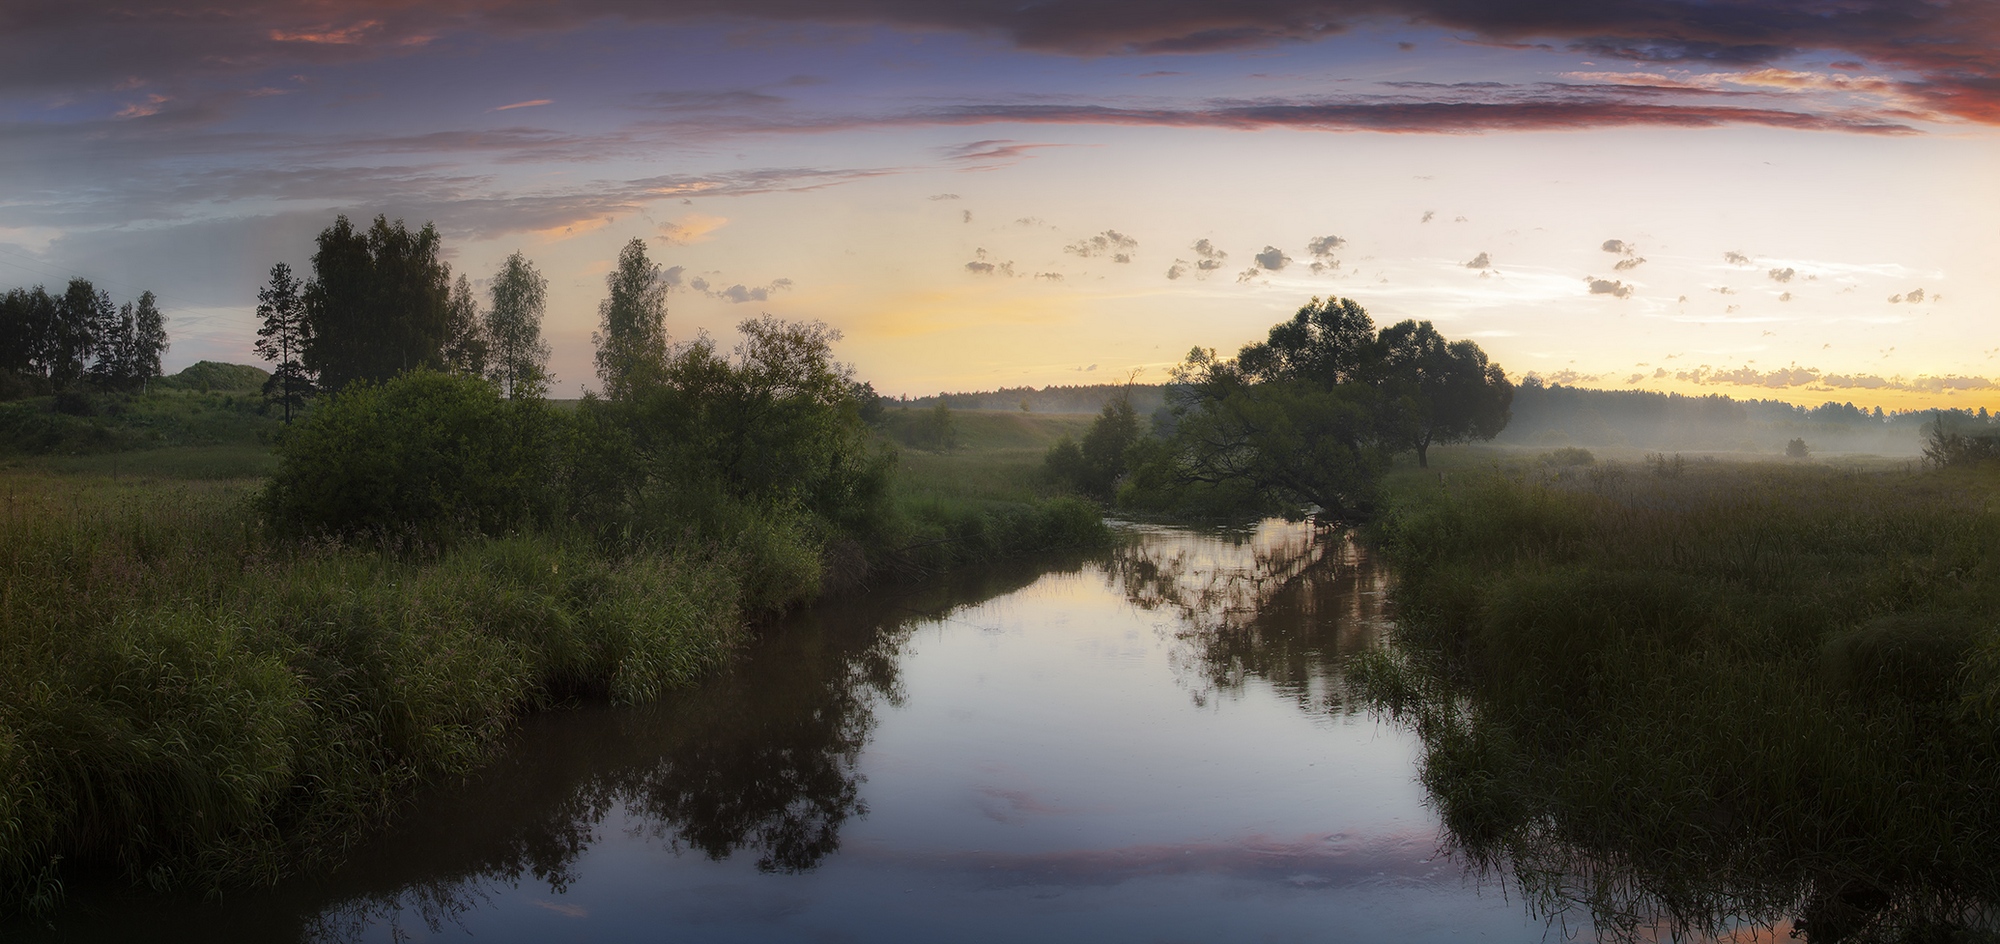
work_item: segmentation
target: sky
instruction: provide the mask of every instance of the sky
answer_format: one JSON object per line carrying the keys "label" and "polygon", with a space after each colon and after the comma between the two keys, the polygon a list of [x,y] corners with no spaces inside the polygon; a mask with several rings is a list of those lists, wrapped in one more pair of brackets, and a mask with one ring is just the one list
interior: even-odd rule
{"label": "sky", "polygon": [[1511,375],[1595,387],[1908,408],[2000,406],[2000,4],[1987,0],[1099,0],[1029,3],[994,0],[449,0],[9,0],[0,7],[0,287],[89,278],[122,301],[152,289],[169,317],[168,371],[202,359],[253,363],[256,292],[279,261],[308,274],[315,236],[339,214],[437,225],[451,265],[482,290],[509,253],[523,252],[551,282],[546,320],[557,397],[594,387],[591,337],[610,265],[625,242],[640,238],[670,279],[668,333],[733,345],[737,323],[760,314],[832,324],[858,377],[891,394],[1163,379],[1192,346],[1232,352],[1317,295],[1355,298],[1382,324],[1414,318],[1477,343]]}

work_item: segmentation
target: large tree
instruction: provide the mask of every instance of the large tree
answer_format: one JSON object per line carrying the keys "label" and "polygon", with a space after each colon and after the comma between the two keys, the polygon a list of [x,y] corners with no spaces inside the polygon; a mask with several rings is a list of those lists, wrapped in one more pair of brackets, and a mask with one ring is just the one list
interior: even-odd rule
{"label": "large tree", "polygon": [[1381,387],[1395,408],[1394,427],[1400,446],[1415,451],[1420,467],[1427,468],[1427,449],[1432,445],[1492,439],[1509,421],[1514,389],[1499,366],[1490,364],[1485,353],[1472,340],[1446,341],[1429,322],[1405,321],[1382,329],[1378,339]]}
{"label": "large tree", "polygon": [[97,290],[88,279],[72,278],[62,296],[56,300],[55,316],[43,343],[43,361],[46,376],[56,391],[64,390],[86,375],[90,358],[96,351],[101,338],[109,334],[117,319],[117,311],[108,293]]}
{"label": "large tree", "polygon": [[1429,323],[1405,322],[1377,332],[1365,309],[1349,299],[1314,299],[1288,320],[1272,327],[1264,341],[1245,346],[1232,360],[1198,348],[1176,369],[1172,386],[1173,428],[1167,440],[1151,448],[1138,477],[1141,490],[1157,503],[1211,511],[1291,511],[1315,505],[1322,516],[1338,521],[1367,514],[1377,482],[1397,453],[1414,451],[1423,465],[1430,444],[1491,437],[1505,424],[1512,390],[1501,371],[1470,341],[1446,342]]}
{"label": "large tree", "polygon": [[156,297],[152,291],[143,291],[137,302],[129,365],[130,377],[143,388],[149,386],[150,380],[162,374],[161,358],[169,346],[163,313],[159,310]]}
{"label": "large tree", "polygon": [[623,247],[614,270],[606,276],[608,295],[600,305],[600,329],[592,335],[597,346],[596,367],[605,397],[615,400],[627,399],[659,378],[666,362],[667,340],[664,322],[666,311],[666,285],[659,267],[648,259],[644,239],[634,238]]}
{"label": "large tree", "polygon": [[490,286],[491,306],[486,317],[486,333],[491,349],[487,373],[510,399],[540,397],[545,390],[548,378],[546,364],[550,351],[540,332],[546,301],[547,281],[520,252],[508,256]]}
{"label": "large tree", "polygon": [[285,263],[277,263],[271,268],[269,285],[259,291],[257,313],[262,323],[258,330],[255,351],[263,359],[274,362],[273,369],[262,390],[267,399],[282,402],[285,422],[289,425],[294,411],[315,391],[314,376],[301,360],[311,338],[311,326],[305,315],[304,288]]}
{"label": "large tree", "polygon": [[356,230],[343,214],[317,238],[318,249],[313,258],[314,278],[303,294],[310,337],[304,352],[305,365],[318,373],[323,387],[336,391],[355,379],[383,380],[415,367],[442,367],[451,324],[449,267],[439,257],[442,242],[433,224],[411,233],[400,219],[392,224],[379,214],[366,232]]}

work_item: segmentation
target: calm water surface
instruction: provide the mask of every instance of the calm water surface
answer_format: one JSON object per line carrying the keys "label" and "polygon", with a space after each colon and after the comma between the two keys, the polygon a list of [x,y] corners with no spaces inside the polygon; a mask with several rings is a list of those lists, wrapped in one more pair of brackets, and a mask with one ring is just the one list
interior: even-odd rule
{"label": "calm water surface", "polygon": [[533,718],[506,754],[473,782],[423,796],[394,831],[358,851],[341,871],[208,903],[86,897],[37,938],[52,940],[549,941],[964,941],[1541,940],[1561,937],[1496,881],[1476,882],[1440,850],[1439,825],[1414,777],[1419,746],[1410,732],[1346,708],[1338,670],[1344,657],[1378,643],[1386,622],[1386,575],[1348,543],[1274,521],[1251,534],[1138,529],[1134,545],[1103,558],[961,576],[943,586],[832,604],[763,633],[733,669],[695,690],[640,709],[589,708]]}

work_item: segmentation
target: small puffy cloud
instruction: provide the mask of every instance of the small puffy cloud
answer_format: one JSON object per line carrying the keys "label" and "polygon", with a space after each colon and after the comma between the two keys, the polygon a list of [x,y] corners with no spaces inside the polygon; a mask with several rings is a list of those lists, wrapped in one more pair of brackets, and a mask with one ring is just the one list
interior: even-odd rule
{"label": "small puffy cloud", "polygon": [[1423,223],[1429,223],[1435,216],[1435,211],[1427,210],[1423,212],[1420,222]]}
{"label": "small puffy cloud", "polygon": [[1237,284],[1252,281],[1257,278],[1260,272],[1259,268],[1252,266],[1239,273],[1236,279]]}
{"label": "small puffy cloud", "polygon": [[1335,255],[1336,251],[1346,244],[1347,240],[1335,234],[1310,239],[1306,246],[1306,251],[1313,259],[1310,268],[1315,274],[1331,269],[1338,269],[1340,261]]}
{"label": "small puffy cloud", "polygon": [[1270,271],[1281,271],[1290,264],[1293,260],[1276,247],[1267,245],[1262,252],[1257,253],[1253,257],[1258,267]]}
{"label": "small puffy cloud", "polygon": [[1191,271],[1199,278],[1224,267],[1227,263],[1228,253],[1214,246],[1209,239],[1203,238],[1193,243],[1190,247],[1196,256],[1193,261],[1177,259],[1167,274],[1169,279],[1177,279]]}
{"label": "small puffy cloud", "polygon": [[712,293],[712,297],[738,304],[767,301],[772,293],[790,288],[792,284],[792,280],[780,278],[764,286],[748,287],[742,284],[736,284]]}
{"label": "small puffy cloud", "polygon": [[1619,271],[1628,271],[1646,263],[1647,260],[1643,257],[1637,256],[1620,259],[1614,265],[1614,270]]}
{"label": "small puffy cloud", "polygon": [[1114,261],[1129,262],[1131,250],[1138,246],[1138,241],[1115,230],[1107,230],[1099,234],[1087,238],[1065,247],[1063,251],[1087,258],[1110,254],[1114,256]]}
{"label": "small puffy cloud", "polygon": [[982,275],[989,275],[993,273],[996,268],[994,264],[982,261],[972,261],[965,263],[964,268],[969,272]]}
{"label": "small puffy cloud", "polygon": [[662,270],[661,275],[661,281],[669,288],[679,288],[683,283],[686,267],[678,265]]}
{"label": "small puffy cloud", "polygon": [[1925,299],[1925,291],[1921,288],[1917,288],[1908,293],[1904,296],[1906,302],[1913,303],[1922,303]]}
{"label": "small puffy cloud", "polygon": [[1636,384],[1647,377],[1642,373],[1634,373],[1629,375],[1625,382],[1629,385]]}
{"label": "small puffy cloud", "polygon": [[1901,303],[1905,297],[1899,293],[1888,297],[1887,301],[1891,304]]}
{"label": "small puffy cloud", "polygon": [[1488,252],[1482,251],[1471,260],[1464,264],[1467,268],[1478,269],[1487,269],[1491,267],[1490,257]]}
{"label": "small puffy cloud", "polygon": [[1723,286],[1712,289],[1716,294],[1728,295],[1735,294],[1733,288],[1727,286]]}
{"label": "small puffy cloud", "polygon": [[927,197],[928,200],[935,201],[957,200],[961,199],[960,195],[953,193],[939,193]]}
{"label": "small puffy cloud", "polygon": [[689,245],[708,241],[713,238],[713,233],[727,224],[727,218],[695,212],[691,212],[660,227],[658,238],[673,245]]}
{"label": "small puffy cloud", "polygon": [[1599,279],[1594,277],[1590,277],[1585,280],[1588,285],[1589,293],[1595,295],[1608,295],[1621,299],[1628,298],[1635,293],[1635,287],[1619,281]]}
{"label": "small puffy cloud", "polygon": [[1768,271],[1768,276],[1773,280],[1782,283],[1787,283],[1793,280],[1797,273],[1793,268],[1788,267],[1784,268],[1773,268]]}
{"label": "small puffy cloud", "polygon": [[968,210],[962,210],[962,222],[969,224],[972,222],[973,216],[972,211]]}
{"label": "small puffy cloud", "polygon": [[1052,281],[1063,281],[1064,275],[1058,272],[1039,272],[1033,277],[1037,279]]}
{"label": "small puffy cloud", "polygon": [[1723,255],[1724,261],[1730,264],[1747,266],[1751,264],[1750,258],[1746,255],[1738,251],[1726,251]]}
{"label": "small puffy cloud", "polygon": [[1636,246],[1619,239],[1607,239],[1601,245],[1602,251],[1609,253],[1629,255],[1635,251]]}
{"label": "small puffy cloud", "polygon": [[1788,291],[1780,294],[1778,300],[1782,302],[1789,302],[1793,297],[1791,293]]}
{"label": "small puffy cloud", "polygon": [[1669,376],[1669,372],[1666,368],[1662,367],[1656,369],[1653,375],[1652,375],[1654,379],[1663,379]]}

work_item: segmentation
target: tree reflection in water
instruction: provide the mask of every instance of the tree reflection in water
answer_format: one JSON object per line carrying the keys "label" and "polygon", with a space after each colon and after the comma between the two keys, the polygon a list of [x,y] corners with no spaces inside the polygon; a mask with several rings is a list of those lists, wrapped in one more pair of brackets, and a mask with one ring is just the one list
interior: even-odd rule
{"label": "tree reflection in water", "polygon": [[1353,711],[1342,669],[1345,660],[1374,646],[1388,625],[1386,572],[1363,552],[1348,532],[1271,519],[1254,528],[1198,533],[1158,530],[1114,553],[1106,575],[1136,608],[1171,616],[1172,622],[1161,627],[1178,641],[1169,659],[1198,705],[1218,696],[1240,697],[1247,679],[1259,678],[1307,712],[1320,713]]}
{"label": "tree reflection in water", "polygon": [[[371,926],[415,920],[436,932],[503,890],[531,879],[560,894],[573,882],[576,864],[614,811],[664,843],[718,860],[749,852],[762,872],[810,871],[838,849],[843,823],[866,814],[857,764],[881,705],[899,706],[904,696],[897,668],[914,628],[964,605],[1020,589],[1053,569],[1080,570],[1080,560],[978,570],[916,591],[837,600],[793,623],[767,629],[729,671],[697,688],[640,708],[586,708],[536,717],[513,749],[475,780],[421,805],[414,818],[378,850],[364,850],[333,878],[332,895],[300,938],[325,942],[359,938]],[[338,891],[342,878],[360,879],[361,886]]]}

